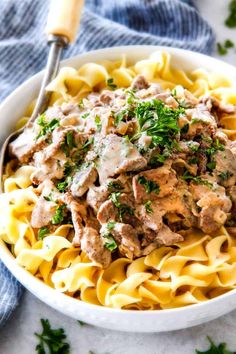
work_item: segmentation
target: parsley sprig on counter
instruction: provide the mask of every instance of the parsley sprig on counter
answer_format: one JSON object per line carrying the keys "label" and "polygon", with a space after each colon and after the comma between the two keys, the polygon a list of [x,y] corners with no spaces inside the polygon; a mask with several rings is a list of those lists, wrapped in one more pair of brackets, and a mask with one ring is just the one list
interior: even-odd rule
{"label": "parsley sprig on counter", "polygon": [[64,340],[66,340],[66,336],[63,328],[56,329],[52,329],[48,319],[41,319],[42,329],[42,333],[35,333],[35,334],[39,340],[39,344],[37,344],[36,349],[35,347],[37,353],[40,354],[44,354],[48,353],[53,354],[70,354],[70,345]]}
{"label": "parsley sprig on counter", "polygon": [[227,349],[227,347],[226,343],[221,343],[218,345],[215,344],[210,337],[207,337],[210,343],[210,348],[206,351],[202,351],[196,350],[195,353],[198,354],[236,354],[236,351],[232,352]]}

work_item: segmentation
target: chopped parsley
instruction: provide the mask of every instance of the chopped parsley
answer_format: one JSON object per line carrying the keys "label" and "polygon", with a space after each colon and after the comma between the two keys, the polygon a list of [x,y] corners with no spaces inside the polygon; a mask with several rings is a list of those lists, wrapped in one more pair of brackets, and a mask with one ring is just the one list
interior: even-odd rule
{"label": "chopped parsley", "polygon": [[72,149],[75,147],[76,147],[75,141],[74,138],[73,132],[68,132],[66,135],[66,143],[69,148]]}
{"label": "chopped parsley", "polygon": [[107,223],[107,229],[109,230],[113,230],[116,223],[115,221],[111,221]]}
{"label": "chopped parsley", "polygon": [[222,181],[226,181],[227,180],[231,177],[232,177],[233,174],[229,171],[225,171],[227,172],[222,172],[218,174],[218,177],[220,177]]}
{"label": "chopped parsley", "polygon": [[194,158],[190,158],[188,161],[189,164],[197,164],[199,161],[198,157],[192,157]]}
{"label": "chopped parsley", "polygon": [[182,177],[182,179],[188,181],[192,181],[196,184],[201,184],[205,185],[209,187],[212,187],[212,183],[205,179],[203,179],[199,176],[193,176],[187,171],[186,170]]}
{"label": "chopped parsley", "polygon": [[41,227],[38,231],[38,240],[42,240],[47,234],[49,234],[50,231],[49,231],[48,227]]}
{"label": "chopped parsley", "polygon": [[115,85],[114,83],[114,79],[113,78],[109,78],[107,81],[107,85],[111,90],[115,90],[117,87],[116,83]]}
{"label": "chopped parsley", "polygon": [[148,214],[150,214],[154,211],[153,210],[151,207],[151,202],[149,199],[144,205],[146,210]]}
{"label": "chopped parsley", "polygon": [[208,157],[210,157],[219,151],[224,151],[225,148],[224,145],[221,144],[217,138],[216,140],[212,142],[210,147],[205,150],[204,151]]}
{"label": "chopped parsley", "polygon": [[227,54],[228,51],[227,50],[222,44],[218,42],[217,44],[217,48],[218,54],[222,55],[222,56]]}
{"label": "chopped parsley", "polygon": [[56,329],[52,329],[48,319],[41,319],[42,329],[42,333],[35,333],[35,336],[39,339],[39,343],[37,345],[35,349],[38,354],[45,354],[50,352],[50,354],[69,354],[70,352],[70,347],[69,343],[66,342],[66,336],[63,328]]}
{"label": "chopped parsley", "polygon": [[64,211],[66,207],[64,204],[59,206],[56,209],[55,214],[52,218],[52,224],[55,225],[62,223],[64,219]]}
{"label": "chopped parsley", "polygon": [[59,120],[55,118],[48,122],[47,120],[46,122],[46,117],[45,113],[38,117],[36,121],[37,123],[41,128],[41,129],[36,138],[37,139],[47,134],[47,133],[51,133],[54,129],[60,125],[60,124]]}
{"label": "chopped parsley", "polygon": [[112,192],[116,191],[119,191],[123,189],[123,187],[120,183],[114,182],[109,182],[108,185],[108,190],[110,191],[114,191]]}
{"label": "chopped parsley", "polygon": [[81,116],[84,120],[85,119],[91,114],[88,112],[86,113],[85,113]]}
{"label": "chopped parsley", "polygon": [[112,252],[117,248],[117,244],[113,236],[109,233],[110,234],[103,234],[102,236],[104,239],[104,245],[108,250]]}
{"label": "chopped parsley", "polygon": [[207,337],[207,338],[210,343],[210,348],[206,351],[202,351],[196,350],[195,353],[198,354],[236,354],[236,351],[232,352],[228,350],[226,345],[225,343],[221,343],[217,346],[212,340],[210,337]]}
{"label": "chopped parsley", "polygon": [[209,170],[213,171],[214,170],[216,166],[216,162],[215,161],[211,161],[206,164],[208,165],[206,165]]}
{"label": "chopped parsley", "polygon": [[109,197],[109,199],[111,199],[113,203],[118,210],[119,214],[119,217],[120,221],[123,221],[123,217],[126,213],[130,215],[134,215],[134,212],[132,208],[128,205],[120,202],[120,197],[121,193],[119,192],[113,192]]}
{"label": "chopped parsley", "polygon": [[236,0],[232,0],[229,4],[229,14],[225,21],[225,25],[230,28],[235,28],[236,26]]}
{"label": "chopped parsley", "polygon": [[127,89],[126,88],[125,93],[128,94],[127,100],[127,104],[129,105],[133,105],[134,104],[136,99],[135,92],[135,91],[131,89]]}
{"label": "chopped parsley", "polygon": [[68,176],[70,177],[67,177],[64,181],[57,183],[57,188],[61,193],[65,192],[66,189],[71,182],[72,181],[72,177]]}
{"label": "chopped parsley", "polygon": [[45,196],[42,197],[47,201],[54,201],[53,198],[52,191],[49,195]]}
{"label": "chopped parsley", "polygon": [[87,152],[91,144],[93,144],[94,140],[93,136],[92,138],[91,136],[80,149],[80,150],[84,150],[82,151]]}
{"label": "chopped parsley", "polygon": [[229,39],[225,40],[224,44],[225,48],[230,49],[228,48],[233,48],[234,47],[234,43]]}
{"label": "chopped parsley", "polygon": [[158,184],[152,180],[148,180],[143,176],[139,176],[138,179],[138,183],[144,186],[145,188],[146,193],[149,194],[152,192],[156,193],[154,194],[159,194],[160,190],[160,188]]}
{"label": "chopped parsley", "polygon": [[163,164],[166,160],[167,159],[170,157],[170,153],[172,152],[168,151],[164,151],[162,154],[158,153],[151,157],[148,163],[149,166],[153,168]]}
{"label": "chopped parsley", "polygon": [[100,116],[96,115],[94,121],[95,119],[95,122],[97,129],[98,132],[101,132],[102,126],[102,125],[101,121]]}
{"label": "chopped parsley", "polygon": [[181,129],[180,133],[183,134],[187,134],[189,129],[189,125],[187,122]]}
{"label": "chopped parsley", "polygon": [[169,107],[164,105],[162,101],[155,99],[151,101],[143,102],[138,103],[136,110],[136,114],[139,126],[139,130],[138,137],[139,137],[141,133],[145,131],[147,135],[152,137],[152,143],[150,147],[159,146],[165,147],[172,145],[173,139],[180,130],[178,123],[178,116],[184,112],[184,108],[173,109]]}

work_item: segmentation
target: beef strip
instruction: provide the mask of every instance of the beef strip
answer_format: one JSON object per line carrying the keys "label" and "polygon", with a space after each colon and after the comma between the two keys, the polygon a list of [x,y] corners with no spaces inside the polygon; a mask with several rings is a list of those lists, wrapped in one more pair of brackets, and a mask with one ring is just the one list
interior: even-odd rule
{"label": "beef strip", "polygon": [[79,171],[75,173],[72,184],[71,184],[70,188],[72,195],[76,197],[80,197],[84,195],[86,193],[90,186],[92,186],[95,181],[96,181],[97,177],[97,171],[93,163],[91,163],[87,166],[82,166],[82,167]]}
{"label": "beef strip", "polygon": [[201,208],[198,221],[199,223],[199,227],[206,233],[212,233],[218,230],[225,222],[227,218],[227,214],[230,210],[232,206],[232,203],[225,193],[225,188],[220,186],[215,187],[215,190],[213,190],[209,187],[205,185],[199,185],[192,183],[190,185],[190,190],[194,199],[196,202],[197,206]]}
{"label": "beef strip", "polygon": [[[164,166],[154,169],[142,172],[136,175],[133,179],[133,191],[136,202],[139,203],[149,200],[154,200],[158,198],[161,198],[167,195],[172,193],[176,186],[178,181],[177,180],[175,171],[171,168],[169,164],[165,164]],[[155,192],[147,193],[145,186],[145,184],[141,184],[140,180],[143,176],[148,182],[154,182],[159,188],[159,192]]]}
{"label": "beef strip", "polygon": [[236,155],[234,155],[230,148],[226,147],[223,151],[218,151],[215,155],[214,159],[216,163],[216,166],[214,170],[214,175],[217,181],[221,184],[226,187],[230,187],[236,184]]}
{"label": "beef strip", "polygon": [[40,150],[45,147],[46,143],[45,140],[45,136],[40,138],[36,139],[38,133],[32,129],[32,125],[31,127],[27,128],[24,129],[23,133],[20,134],[14,141],[10,143],[9,148],[10,154],[17,157],[18,160],[22,163],[27,163],[32,157],[35,152]]}
{"label": "beef strip", "polygon": [[143,75],[137,75],[139,76],[135,77],[132,83],[130,88],[133,90],[138,90],[136,91],[143,89],[148,89],[149,85],[148,81],[146,79]]}
{"label": "beef strip", "polygon": [[[39,190],[38,190],[41,194],[32,212],[31,219],[31,223],[32,227],[36,228],[40,228],[49,224],[50,223],[52,218],[55,214],[55,212],[57,205],[55,202],[60,196],[60,195],[54,185],[50,180],[46,180],[40,185]],[[46,200],[48,197],[54,201],[48,200]]]}
{"label": "beef strip", "polygon": [[91,260],[100,264],[103,268],[107,268],[109,265],[111,261],[111,253],[108,249],[104,247],[104,243],[103,239],[96,230],[90,227],[84,227],[81,242],[81,250],[85,252]]}
{"label": "beef strip", "polygon": [[97,164],[97,168],[99,176],[100,184],[104,183],[108,177],[112,177],[118,174],[130,171],[135,171],[140,170],[146,167],[147,163],[144,157],[140,154],[135,146],[130,142],[124,138],[118,136],[114,134],[109,134],[104,138],[100,140],[99,145],[100,153],[100,157]]}
{"label": "beef strip", "polygon": [[119,246],[119,250],[122,256],[124,256],[130,259],[132,259],[136,257],[139,257],[141,253],[141,249],[140,244],[136,230],[130,225],[129,224],[119,223],[115,223],[113,228],[111,230],[107,228],[107,224],[104,224],[101,229],[101,234],[108,234],[110,233],[118,244]]}

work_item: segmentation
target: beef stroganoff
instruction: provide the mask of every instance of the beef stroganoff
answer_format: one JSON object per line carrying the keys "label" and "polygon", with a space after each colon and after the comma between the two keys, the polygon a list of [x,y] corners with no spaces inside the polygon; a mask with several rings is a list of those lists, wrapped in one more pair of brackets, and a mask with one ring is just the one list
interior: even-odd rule
{"label": "beef stroganoff", "polygon": [[[236,81],[201,69],[188,73],[175,68],[173,59],[166,52],[156,52],[146,59],[131,65],[124,59],[117,62],[87,63],[77,70],[72,68],[62,68],[58,76],[47,88],[52,92],[51,106],[10,145],[12,159],[6,164],[4,180],[4,192],[0,197],[0,236],[9,246],[18,263],[48,285],[68,295],[90,303],[116,308],[146,310],[175,308],[205,301],[236,288]],[[27,122],[27,116],[18,121],[19,126]]]}

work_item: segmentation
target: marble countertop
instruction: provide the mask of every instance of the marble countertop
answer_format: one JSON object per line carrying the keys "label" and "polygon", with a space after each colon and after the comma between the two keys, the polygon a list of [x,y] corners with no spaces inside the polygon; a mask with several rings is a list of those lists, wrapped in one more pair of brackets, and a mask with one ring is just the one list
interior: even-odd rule
{"label": "marble countertop", "polygon": [[[196,348],[202,350],[208,348],[207,335],[211,337],[217,342],[223,341],[228,343],[229,349],[236,350],[236,310],[218,319],[203,325],[188,329],[165,333],[144,334],[126,333],[118,332],[102,329],[87,325],[81,326],[74,320],[60,314],[37,299],[27,291],[23,297],[20,305],[4,328],[0,329],[0,354],[30,354],[35,353],[35,348],[37,340],[33,333],[41,330],[40,319],[45,318],[49,319],[53,327],[64,327],[71,345],[71,354],[87,354],[90,350],[97,354],[163,354],[193,354]],[[217,37],[217,41],[223,41],[228,38],[235,40],[236,30],[231,30],[225,27],[223,23],[227,15],[227,5],[230,0],[214,0],[214,6],[212,0],[195,0],[198,7],[203,16],[208,20],[215,30]],[[232,50],[229,55],[220,58],[232,64],[236,63],[236,51]],[[218,57],[217,52],[213,56]]]}

